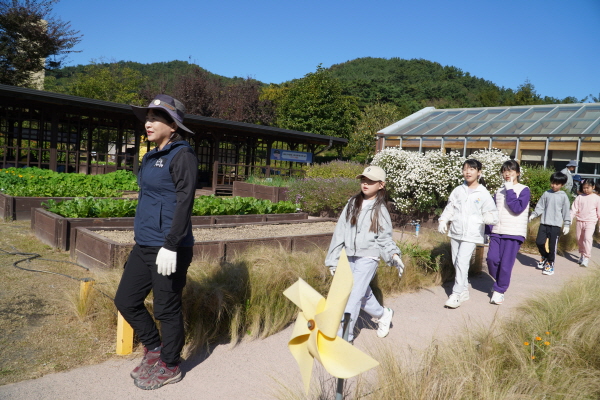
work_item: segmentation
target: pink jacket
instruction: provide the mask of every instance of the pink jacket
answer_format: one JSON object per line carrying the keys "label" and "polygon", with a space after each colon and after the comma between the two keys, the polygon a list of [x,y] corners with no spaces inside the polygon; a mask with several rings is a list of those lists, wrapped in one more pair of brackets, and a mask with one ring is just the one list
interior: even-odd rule
{"label": "pink jacket", "polygon": [[585,222],[596,222],[600,217],[600,196],[595,194],[586,195],[582,194],[576,197],[572,205],[571,210],[571,218],[576,217],[578,221]]}

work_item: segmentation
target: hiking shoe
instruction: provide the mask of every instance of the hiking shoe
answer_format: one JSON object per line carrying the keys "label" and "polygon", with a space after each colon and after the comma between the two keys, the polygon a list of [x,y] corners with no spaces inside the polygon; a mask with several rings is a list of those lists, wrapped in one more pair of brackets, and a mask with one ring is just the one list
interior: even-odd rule
{"label": "hiking shoe", "polygon": [[130,374],[131,378],[136,379],[143,375],[147,374],[150,369],[156,364],[160,357],[161,349],[160,345],[156,350],[150,351],[144,346],[144,356],[138,366],[136,366]]}
{"label": "hiking shoe", "polygon": [[378,319],[378,323],[377,336],[381,338],[386,337],[389,333],[390,328],[394,311],[392,309],[385,307],[382,316]]}
{"label": "hiking shoe", "polygon": [[589,258],[583,257],[582,258],[582,262],[579,264],[583,267],[587,267],[589,262]]}
{"label": "hiking shoe", "polygon": [[553,275],[554,273],[554,267],[553,263],[549,263],[547,261],[542,272],[542,274],[547,275]]}
{"label": "hiking shoe", "polygon": [[451,308],[456,308],[460,306],[463,302],[469,300],[470,298],[469,292],[466,288],[462,293],[458,294],[452,293],[449,297],[445,304],[446,307]]}
{"label": "hiking shoe", "polygon": [[499,305],[503,303],[504,299],[504,294],[499,292],[493,291],[492,297],[491,298],[490,303],[493,304]]}
{"label": "hiking shoe", "polygon": [[547,259],[543,257],[542,257],[540,261],[537,264],[536,268],[539,269],[544,269],[545,264],[547,263]]}
{"label": "hiking shoe", "polygon": [[179,365],[169,368],[160,358],[157,363],[152,368],[149,373],[134,380],[134,384],[138,387],[145,390],[155,390],[167,384],[174,383],[181,381],[182,375]]}

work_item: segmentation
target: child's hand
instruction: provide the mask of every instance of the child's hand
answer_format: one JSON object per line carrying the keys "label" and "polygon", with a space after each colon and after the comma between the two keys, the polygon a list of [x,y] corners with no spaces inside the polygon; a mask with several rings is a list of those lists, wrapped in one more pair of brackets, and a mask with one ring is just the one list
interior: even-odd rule
{"label": "child's hand", "polygon": [[563,234],[566,235],[569,233],[570,229],[571,228],[567,225],[568,226],[564,226],[563,229]]}
{"label": "child's hand", "polygon": [[401,278],[405,267],[401,259],[398,254],[394,254],[392,258],[392,263],[398,270],[398,274]]}
{"label": "child's hand", "polygon": [[330,273],[333,277],[335,274],[336,268],[335,266],[331,266],[329,267],[328,268]]}
{"label": "child's hand", "polygon": [[531,222],[535,217],[533,214],[529,217],[528,221]]}
{"label": "child's hand", "polygon": [[445,235],[446,234],[448,229],[447,225],[447,221],[445,221],[441,220],[440,222],[439,220],[438,232]]}

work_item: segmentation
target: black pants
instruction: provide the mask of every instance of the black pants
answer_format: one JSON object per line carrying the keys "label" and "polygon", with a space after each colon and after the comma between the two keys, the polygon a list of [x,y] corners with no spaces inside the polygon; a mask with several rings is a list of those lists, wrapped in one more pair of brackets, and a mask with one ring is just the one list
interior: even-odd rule
{"label": "black pants", "polygon": [[[143,345],[151,350],[162,344],[161,358],[167,365],[172,366],[180,363],[180,356],[184,343],[184,327],[182,309],[182,294],[186,281],[187,271],[192,259],[193,251],[191,247],[179,248],[177,252],[177,265],[176,272],[168,276],[159,275],[157,271],[156,258],[160,247],[150,247],[140,246],[136,244],[130,254],[125,267],[115,298],[115,305],[124,318],[132,327]],[[161,322],[162,340],[152,316],[144,305],[144,301],[152,289],[154,298],[153,307],[154,317]]]}
{"label": "black pants", "polygon": [[[536,240],[536,244],[542,257],[546,258],[552,264],[555,260],[557,243],[561,232],[561,227],[542,224],[540,224]],[[549,252],[545,249],[547,239],[548,241]]]}

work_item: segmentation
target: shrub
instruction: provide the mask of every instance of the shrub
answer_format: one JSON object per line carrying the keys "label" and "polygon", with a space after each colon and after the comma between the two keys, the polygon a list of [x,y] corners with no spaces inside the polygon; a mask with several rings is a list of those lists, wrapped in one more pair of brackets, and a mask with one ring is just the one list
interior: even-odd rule
{"label": "shrub", "polygon": [[380,152],[374,157],[373,164],[379,166],[387,172],[387,188],[391,199],[396,203],[396,207],[400,212],[411,214],[419,211],[432,212],[436,210],[440,213],[451,191],[462,182],[461,167],[464,160],[456,151],[447,155],[437,151],[429,151],[424,154],[393,148],[388,148]]}
{"label": "shrub", "polygon": [[364,169],[364,165],[356,162],[335,160],[330,162],[321,164],[316,164],[308,168],[306,175],[307,178],[320,178],[324,179],[339,178],[350,178],[355,179],[357,175],[361,174]]}
{"label": "shrub", "polygon": [[530,207],[534,208],[544,192],[550,189],[550,176],[555,172],[553,168],[545,168],[541,166],[527,166],[527,175],[522,176],[521,183],[529,187],[531,192]]}
{"label": "shrub", "polygon": [[[387,185],[391,198],[396,204],[397,209],[404,213],[411,214],[418,212],[424,212],[440,214],[451,192],[455,187],[463,182],[462,173],[462,165],[466,159],[457,152],[443,153],[439,150],[428,151],[424,154],[404,150],[397,148],[387,148],[376,154],[372,163],[381,167],[387,172]],[[479,160],[483,165],[482,175],[486,181],[488,190],[492,193],[502,184],[499,174],[500,166],[510,158],[497,149],[481,150],[473,153],[468,157]]]}
{"label": "shrub", "polygon": [[287,194],[288,198],[298,203],[300,210],[313,214],[325,213],[331,216],[336,216],[342,211],[349,198],[359,192],[360,189],[358,180],[354,178],[334,178],[330,179],[316,178],[308,178],[291,183]]}

